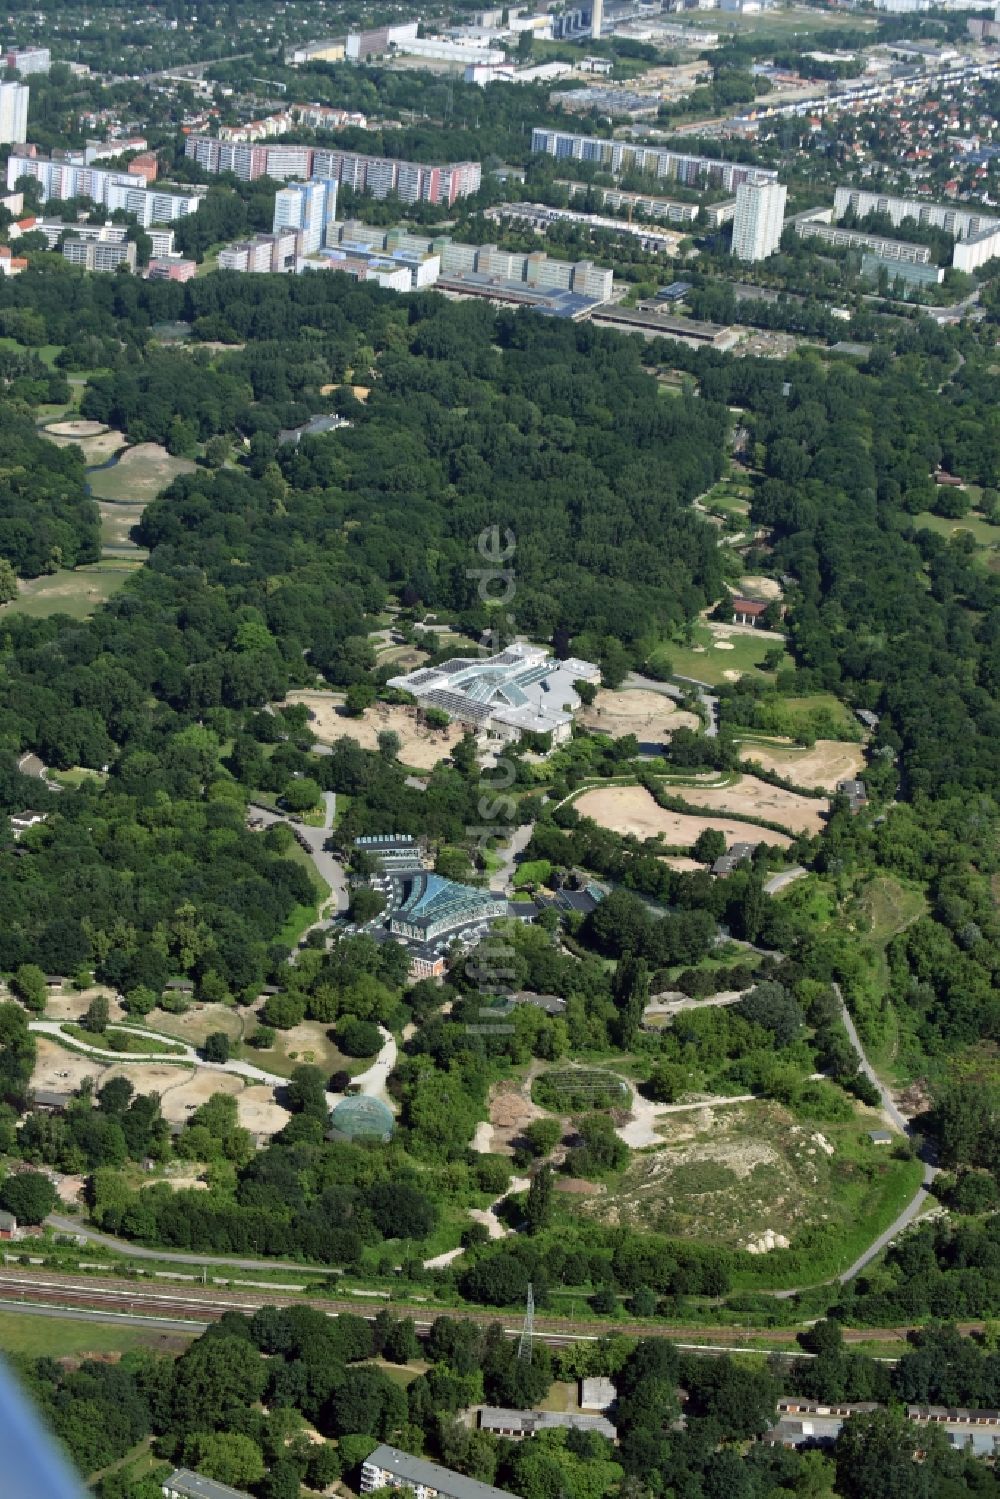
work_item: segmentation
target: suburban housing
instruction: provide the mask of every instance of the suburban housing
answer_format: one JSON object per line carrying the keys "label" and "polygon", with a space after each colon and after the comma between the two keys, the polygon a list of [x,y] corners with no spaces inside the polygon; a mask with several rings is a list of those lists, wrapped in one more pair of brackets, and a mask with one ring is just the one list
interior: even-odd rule
{"label": "suburban housing", "polygon": [[161,1486],[165,1499],[252,1499],[246,1492],[203,1476],[195,1471],[182,1468],[171,1473]]}

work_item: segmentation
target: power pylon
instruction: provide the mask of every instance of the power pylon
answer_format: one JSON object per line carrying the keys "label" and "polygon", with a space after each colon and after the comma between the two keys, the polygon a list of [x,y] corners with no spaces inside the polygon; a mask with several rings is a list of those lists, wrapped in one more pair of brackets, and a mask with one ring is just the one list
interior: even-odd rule
{"label": "power pylon", "polygon": [[533,1285],[529,1282],[527,1289],[526,1311],[518,1346],[518,1359],[530,1363],[532,1352],[534,1312]]}

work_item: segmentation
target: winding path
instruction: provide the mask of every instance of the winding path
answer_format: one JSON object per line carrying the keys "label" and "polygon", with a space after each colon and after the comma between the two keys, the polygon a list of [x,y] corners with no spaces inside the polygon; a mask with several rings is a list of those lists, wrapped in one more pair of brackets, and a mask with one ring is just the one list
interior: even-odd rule
{"label": "winding path", "polygon": [[[271,1073],[251,1063],[235,1059],[220,1063],[205,1060],[190,1044],[154,1031],[117,1022],[113,1028],[137,1036],[160,1040],[174,1049],[160,1053],[128,1053],[105,1050],[65,1034],[63,1021],[30,1020],[29,1029],[63,1043],[68,1048],[109,1064],[152,1063],[188,1065],[193,1064],[201,1069],[240,1076],[254,1083],[263,1083],[277,1090],[287,1086],[288,1078]],[[381,1024],[379,1030],[384,1044],[368,1070],[352,1078],[352,1086],[367,1096],[376,1097],[388,1103],[386,1085],[388,1077],[396,1065],[398,1050],[395,1037]],[[346,1095],[327,1091],[326,1096],[328,1107],[333,1108]]]}
{"label": "winding path", "polygon": [[[896,1236],[919,1216],[928,1201],[928,1190],[938,1170],[930,1160],[924,1159],[922,1183],[908,1205],[902,1210],[888,1227],[850,1267],[837,1278],[843,1284],[855,1278],[887,1247]],[[867,1057],[839,985],[834,982],[833,987],[847,1034],[858,1057],[860,1070],[878,1091],[883,1112],[892,1125],[909,1138],[912,1125],[899,1110],[886,1085],[878,1076]]]}

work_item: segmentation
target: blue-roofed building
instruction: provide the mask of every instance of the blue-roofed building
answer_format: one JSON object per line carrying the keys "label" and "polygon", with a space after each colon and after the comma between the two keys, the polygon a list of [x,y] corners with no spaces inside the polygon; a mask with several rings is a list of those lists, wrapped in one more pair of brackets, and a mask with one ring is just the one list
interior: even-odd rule
{"label": "blue-roofed building", "polygon": [[423,943],[469,926],[507,916],[507,901],[503,895],[457,883],[437,874],[421,870],[409,876],[401,904],[390,917],[389,930],[392,935]]}

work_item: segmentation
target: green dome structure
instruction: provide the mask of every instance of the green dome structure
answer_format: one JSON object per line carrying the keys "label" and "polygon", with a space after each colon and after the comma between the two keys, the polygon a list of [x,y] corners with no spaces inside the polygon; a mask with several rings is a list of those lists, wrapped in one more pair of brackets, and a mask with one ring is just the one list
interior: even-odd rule
{"label": "green dome structure", "polygon": [[395,1124],[394,1116],[388,1106],[378,1098],[360,1094],[346,1097],[332,1109],[330,1117],[331,1132],[334,1139],[360,1140],[371,1140],[386,1143],[391,1139]]}

